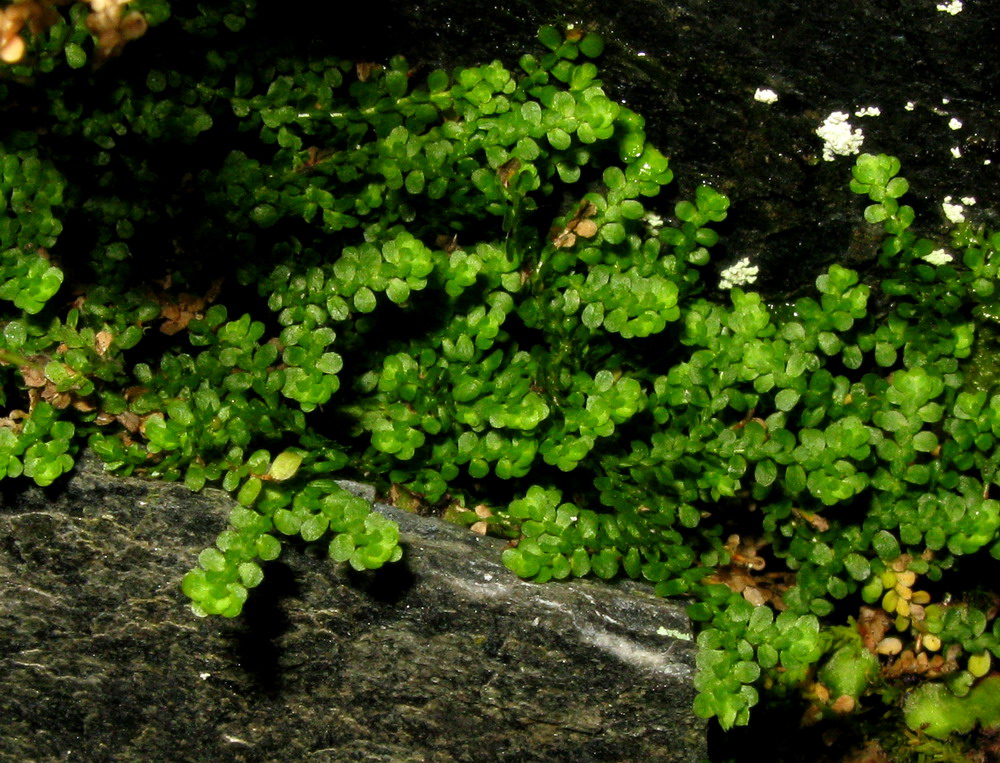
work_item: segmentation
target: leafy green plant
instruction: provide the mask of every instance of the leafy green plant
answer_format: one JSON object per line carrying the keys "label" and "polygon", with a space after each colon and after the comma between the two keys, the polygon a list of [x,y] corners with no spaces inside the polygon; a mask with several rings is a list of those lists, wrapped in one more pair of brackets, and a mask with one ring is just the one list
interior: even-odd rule
{"label": "leafy green plant", "polygon": [[[646,140],[643,118],[606,96],[593,61],[604,45],[591,31],[541,29],[542,53],[523,56],[514,72],[500,64],[417,74],[400,58],[380,68],[272,51],[246,56],[238,33],[255,18],[254,3],[233,1],[210,8],[134,2],[160,36],[142,73],[86,65],[110,55],[87,31],[80,3],[51,22],[0,82],[0,98],[41,104],[34,121],[4,128],[0,204],[0,474],[49,484],[69,469],[84,443],[116,470],[231,490],[240,506],[182,583],[198,614],[236,615],[288,538],[327,544],[331,559],[364,571],[401,558],[397,528],[335,481],[350,474],[397,487],[434,510],[488,503],[490,531],[511,539],[502,560],[520,576],[541,581],[591,575],[647,580],[662,597],[686,597],[700,632],[695,712],[728,728],[746,723],[761,697],[804,699],[811,718],[852,713],[883,701],[901,712],[910,674],[937,681],[953,697],[973,692],[1000,651],[1000,625],[982,595],[950,584],[984,557],[1000,558],[1000,503],[990,495],[997,480],[1000,393],[995,376],[999,234],[963,224],[952,233],[953,262],[938,243],[916,236],[896,158],[862,154],[853,168],[852,190],[869,198],[863,216],[886,234],[877,261],[864,273],[835,264],[817,277],[815,294],[774,306],[742,288],[710,291],[705,273],[730,202],[710,187],[670,205],[661,190],[673,179],[665,156]],[[908,700],[908,718],[924,716],[925,700]]]}

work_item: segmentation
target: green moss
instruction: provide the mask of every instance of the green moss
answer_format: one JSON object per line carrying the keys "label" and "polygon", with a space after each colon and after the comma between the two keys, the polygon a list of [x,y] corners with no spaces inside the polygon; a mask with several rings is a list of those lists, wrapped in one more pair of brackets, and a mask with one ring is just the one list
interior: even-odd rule
{"label": "green moss", "polygon": [[[885,608],[907,648],[939,640],[942,654],[1000,654],[1000,629],[989,605],[949,585],[1000,552],[1000,504],[996,499],[1000,398],[987,369],[994,357],[998,234],[965,223],[952,233],[953,259],[927,256],[944,244],[918,237],[896,158],[862,154],[849,185],[869,202],[863,216],[883,231],[879,263],[865,274],[836,264],[817,276],[815,292],[779,306],[737,287],[720,294],[709,266],[730,201],[709,187],[667,203],[668,158],[647,140],[643,119],[604,94],[594,62],[602,41],[545,27],[540,48],[512,70],[497,62],[450,71],[416,72],[400,58],[371,69],[323,54],[304,59],[261,33],[250,0],[195,7],[136,1],[158,33],[125,48],[143,47],[144,67],[117,66],[87,31],[84,4],[74,4],[0,80],[9,107],[0,152],[0,475],[51,484],[86,443],[115,470],[226,488],[240,503],[225,530],[182,583],[197,613],[236,616],[289,535],[327,544],[332,560],[368,570],[401,558],[397,528],[339,487],[335,478],[362,475],[454,516],[457,505],[490,505],[489,529],[513,541],[502,558],[515,573],[540,581],[590,575],[644,579],[662,596],[685,596],[700,627],[696,711],[728,727],[746,723],[760,698],[793,696],[818,680],[839,696],[893,703],[907,688],[875,669],[888,661],[839,636],[863,603]],[[909,571],[951,597],[928,605],[892,576]]]}
{"label": "green moss", "polygon": [[954,734],[969,734],[977,724],[988,730],[1000,727],[1000,677],[993,676],[983,680],[963,697],[956,696],[942,683],[928,683],[908,693],[904,709],[905,720],[910,729],[924,733],[937,739],[944,739]]}
{"label": "green moss", "polygon": [[879,665],[877,658],[863,646],[859,639],[838,648],[822,666],[818,672],[818,678],[829,690],[831,698],[835,699],[845,695],[857,700],[866,692],[876,677]]}

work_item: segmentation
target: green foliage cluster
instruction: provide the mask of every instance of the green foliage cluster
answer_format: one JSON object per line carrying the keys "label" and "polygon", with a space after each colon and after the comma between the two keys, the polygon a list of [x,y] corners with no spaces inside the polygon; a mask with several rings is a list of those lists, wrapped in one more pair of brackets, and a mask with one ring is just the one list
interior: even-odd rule
{"label": "green foliage cluster", "polygon": [[[707,186],[673,206],[674,224],[657,225],[671,173],[665,156],[646,140],[642,118],[605,95],[592,60],[604,45],[595,33],[541,29],[542,55],[524,55],[514,72],[497,63],[451,71],[415,72],[400,58],[373,70],[332,58],[247,54],[238,34],[256,15],[251,0],[188,8],[136,1],[163,37],[144,71],[85,67],[93,43],[79,35],[78,4],[0,82],[0,100],[31,115],[0,134],[0,405],[0,477],[24,475],[46,485],[68,470],[84,442],[117,470],[182,481],[194,489],[217,482],[239,500],[226,529],[183,581],[196,613],[235,616],[288,537],[329,544],[330,557],[364,571],[401,558],[397,528],[335,482],[350,473],[402,486],[430,505],[488,502],[492,530],[513,540],[503,559],[516,574],[541,581],[590,575],[647,579],[660,595],[690,597],[689,615],[700,624],[696,712],[727,727],[746,723],[761,690],[791,695],[815,679],[854,699],[875,693],[892,702],[901,692],[843,630],[862,604],[883,605],[907,640],[930,634],[964,655],[1000,655],[1000,624],[976,598],[944,600],[967,558],[1000,557],[1000,503],[989,495],[997,481],[1000,393],[995,384],[998,235],[962,224],[952,234],[958,262],[935,266],[924,259],[936,245],[915,235],[897,159],[859,156],[850,188],[871,200],[864,216],[886,232],[877,267],[865,275],[835,264],[816,279],[817,294],[774,306],[737,287],[720,300],[704,276],[729,200]],[[901,566],[932,585],[941,602],[919,611],[887,603]],[[195,303],[181,321],[167,308]]]}

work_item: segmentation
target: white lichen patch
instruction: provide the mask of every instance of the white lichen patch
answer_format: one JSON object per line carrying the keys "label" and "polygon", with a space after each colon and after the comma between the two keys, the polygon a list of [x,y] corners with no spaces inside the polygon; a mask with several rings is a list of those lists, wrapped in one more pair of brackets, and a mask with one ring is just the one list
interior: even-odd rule
{"label": "white lichen patch", "polygon": [[719,286],[720,290],[726,290],[736,286],[741,286],[754,283],[757,279],[759,272],[759,266],[751,266],[749,258],[743,258],[728,268],[721,272]]}
{"label": "white lichen patch", "polygon": [[916,105],[914,101],[909,101],[904,105],[904,110],[909,111],[914,111],[916,107]]}
{"label": "white lichen patch", "polygon": [[647,227],[651,234],[655,234],[662,228],[664,221],[661,216],[651,211],[647,211],[641,218],[643,222]]}
{"label": "white lichen patch", "polygon": [[849,121],[849,115],[845,112],[832,112],[815,132],[824,142],[823,155],[824,161],[833,161],[836,156],[846,156],[858,154],[864,139],[862,129],[853,129]]}
{"label": "white lichen patch", "polygon": [[930,264],[938,266],[947,264],[953,261],[953,256],[945,250],[941,248],[934,250],[921,258]]}
{"label": "white lichen patch", "polygon": [[659,649],[652,649],[622,636],[589,628],[580,629],[581,635],[592,645],[613,656],[622,662],[637,669],[668,675],[679,675],[683,670],[682,666],[671,660],[669,653]]}
{"label": "white lichen patch", "polygon": [[693,639],[691,635],[682,631],[676,629],[659,626],[656,631],[657,635],[688,641],[692,641]]}
{"label": "white lichen patch", "polygon": [[962,155],[960,146],[955,146],[950,149],[951,156],[956,159],[961,158]]}
{"label": "white lichen patch", "polygon": [[946,196],[942,205],[942,210],[946,218],[953,224],[958,224],[965,221],[964,210],[964,206],[959,203],[954,203],[951,196]]}
{"label": "white lichen patch", "polygon": [[947,13],[951,15],[956,15],[962,12],[964,7],[962,0],[951,0],[948,2],[941,2],[936,5],[936,9],[941,12]]}
{"label": "white lichen patch", "polygon": [[966,197],[962,197],[960,201],[964,205],[969,206],[974,206],[977,202],[976,197],[967,196]]}
{"label": "white lichen patch", "polygon": [[881,116],[881,111],[879,107],[875,106],[870,106],[858,110],[854,113],[856,117],[874,117]]}
{"label": "white lichen patch", "polygon": [[765,88],[758,88],[754,94],[754,100],[766,104],[774,104],[778,99],[778,94],[773,90]]}
{"label": "white lichen patch", "polygon": [[948,125],[951,130],[957,130],[961,129],[963,125],[962,121],[954,117],[952,117],[949,121]]}

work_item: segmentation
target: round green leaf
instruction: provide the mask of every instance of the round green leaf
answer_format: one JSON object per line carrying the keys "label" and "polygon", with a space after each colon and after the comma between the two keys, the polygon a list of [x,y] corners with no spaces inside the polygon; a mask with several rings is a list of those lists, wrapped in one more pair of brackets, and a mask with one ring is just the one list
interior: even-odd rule
{"label": "round green leaf", "polygon": [[65,54],[68,65],[74,69],[82,68],[87,63],[87,55],[83,48],[78,43],[68,43],[65,48]]}

